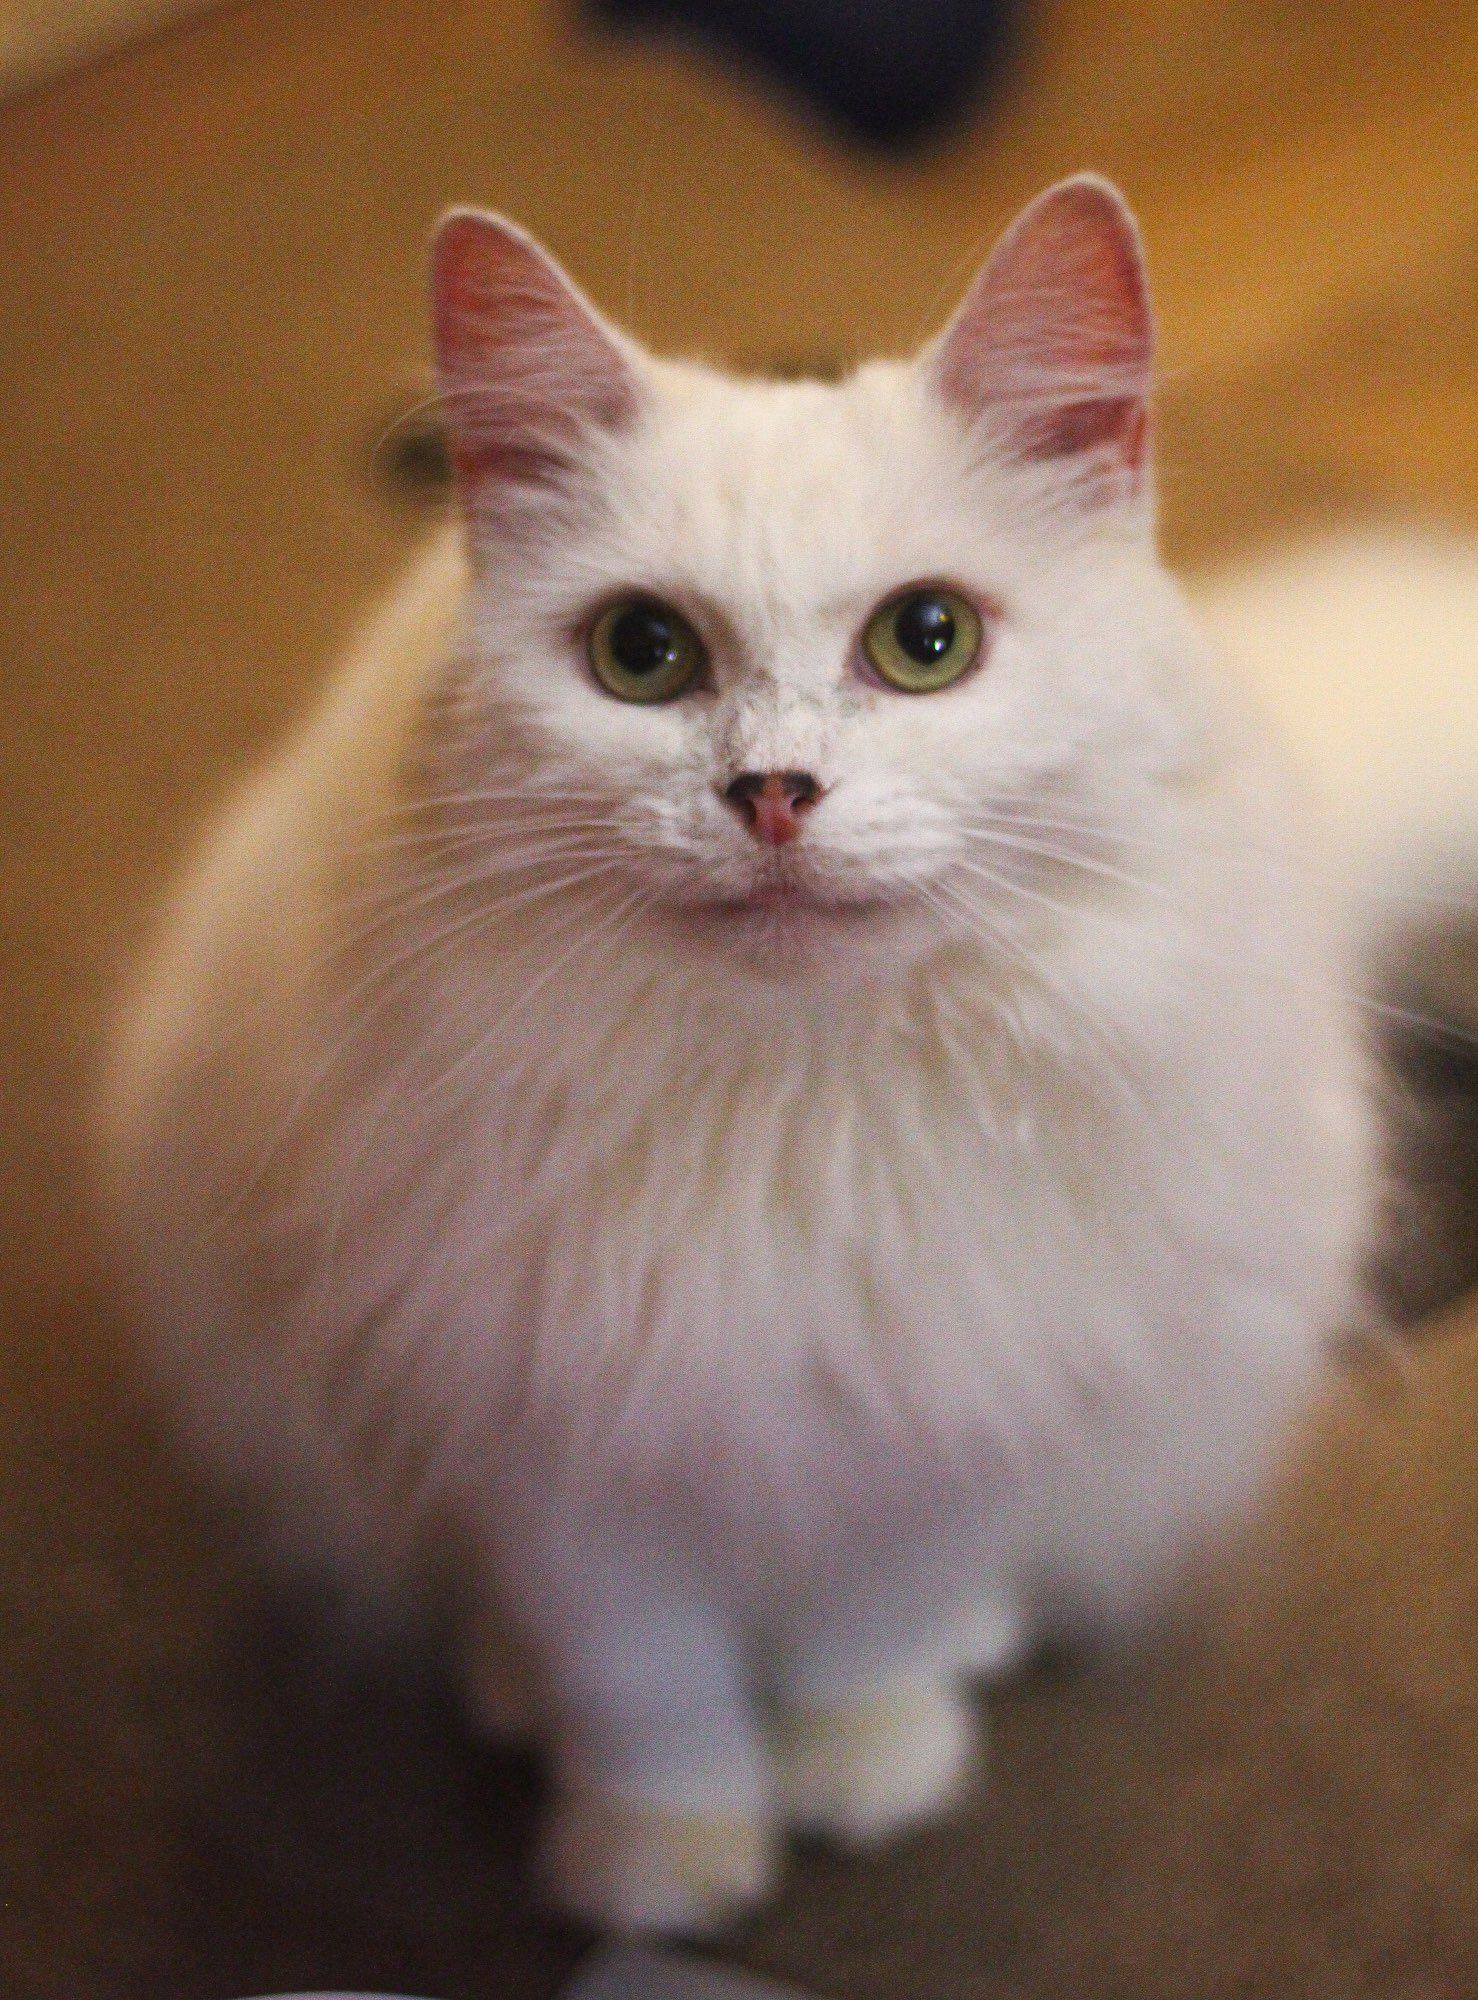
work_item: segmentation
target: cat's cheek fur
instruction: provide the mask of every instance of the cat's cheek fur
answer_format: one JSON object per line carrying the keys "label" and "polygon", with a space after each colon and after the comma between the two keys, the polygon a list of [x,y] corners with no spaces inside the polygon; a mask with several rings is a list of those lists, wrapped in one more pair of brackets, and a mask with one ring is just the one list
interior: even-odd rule
{"label": "cat's cheek fur", "polygon": [[[471,569],[452,530],[416,565],[310,722],[233,806],[185,882],[116,1040],[106,1116],[110,1187],[138,1261],[160,1361],[207,1457],[276,1502],[284,1539],[390,1599],[451,1582],[473,1710],[536,1728],[557,1785],[544,1866],[564,1903],[620,1927],[701,1924],[761,1893],[786,1819],[863,1839],[947,1805],[968,1769],[972,1732],[960,1691],[1056,1626],[1124,1620],[1197,1541],[1250,1504],[1349,1309],[1370,1194],[1363,1072],[1340,945],[1279,766],[1217,686],[1150,544],[1142,469],[1006,463],[944,406],[928,369],[879,363],[840,386],[733,384],[707,370],[650,362],[608,332],[519,231],[465,216],[446,240],[441,326],[472,518]],[[918,577],[946,578],[1002,606],[997,657],[945,695],[888,699],[848,678],[850,651],[873,606]],[[580,617],[613,588],[668,591],[709,622],[714,680],[702,698],[648,714],[599,695],[575,649]],[[677,906],[740,896],[791,866],[809,895],[899,898],[899,911],[744,932],[695,931]],[[827,791],[784,858],[762,853],[721,798],[736,759],[816,772]],[[1048,245],[1105,229],[1112,312],[1139,312],[1127,223],[1098,183],[1047,206]],[[584,396],[573,423],[533,407],[563,382],[518,348],[531,295]],[[474,485],[527,466],[533,453],[584,457],[578,494],[545,485],[484,508]],[[1138,390],[1134,341],[1110,345],[1109,415]],[[483,355],[520,354],[511,413]],[[1012,437],[1059,454],[1076,434],[1036,423]],[[1127,418],[1104,449],[1139,450]]]}

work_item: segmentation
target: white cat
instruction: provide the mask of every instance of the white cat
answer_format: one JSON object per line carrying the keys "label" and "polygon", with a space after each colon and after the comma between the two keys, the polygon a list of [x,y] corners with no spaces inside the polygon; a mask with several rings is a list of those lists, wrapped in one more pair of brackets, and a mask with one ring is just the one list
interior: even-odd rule
{"label": "white cat", "polygon": [[286,1533],[388,1591],[453,1583],[473,1706],[536,1729],[554,1759],[545,1879],[564,1906],[615,1927],[702,1927],[765,1891],[786,1826],[868,1841],[946,1806],[973,1758],[967,1678],[997,1671],[1051,1625],[1122,1618],[1168,1564],[1251,1496],[1349,1314],[1373,1185],[1362,1052],[1339,938],[1289,780],[1204,653],[1155,549],[1146,435],[1152,338],[1138,239],[1118,195],[1087,177],[1049,190],[1004,237],[948,329],[914,361],[872,363],[838,386],[744,382],[650,357],[602,320],[527,236],[488,215],[454,213],[435,247],[435,323],[465,518],[420,561],[308,725],[233,805],[186,882],[117,1045],[108,1112],[113,1189],[139,1253],[161,1351],[208,1454],[278,1500]]}

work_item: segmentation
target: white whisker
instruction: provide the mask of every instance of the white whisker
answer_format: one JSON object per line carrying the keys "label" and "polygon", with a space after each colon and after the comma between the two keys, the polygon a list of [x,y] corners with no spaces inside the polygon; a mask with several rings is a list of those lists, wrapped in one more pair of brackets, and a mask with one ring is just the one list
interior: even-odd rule
{"label": "white whisker", "polygon": [[1019,853],[1095,875],[1141,893],[1168,898],[1172,893],[1167,885],[1144,876],[1133,874],[1101,859],[1053,844],[1015,837],[991,827],[977,825],[960,829],[965,839],[1006,852]]}
{"label": "white whisker", "polygon": [[[336,997],[332,1011],[337,1018],[350,1017],[333,1046],[299,1088],[296,1097],[270,1139],[257,1167],[248,1175],[216,1219],[218,1228],[231,1218],[260,1183],[298,1125],[359,1041],[408,990],[416,974],[435,962],[458,943],[491,926],[513,904],[545,899],[617,871],[620,863],[609,860],[572,874],[534,885],[519,898],[483,904],[426,937],[414,938],[386,959],[372,964],[345,994]],[[392,905],[383,921],[354,935],[356,949],[379,930],[405,918],[407,911]],[[429,903],[429,894],[411,900],[410,912]],[[325,956],[334,958],[345,948],[341,945]]]}
{"label": "white whisker", "polygon": [[654,890],[638,888],[631,891],[612,914],[590,931],[582,933],[571,947],[553,960],[518,998],[438,1080],[420,1095],[422,1101],[438,1095],[453,1081],[485,1056],[500,1034],[540,991],[582,951],[627,927],[623,921],[612,934],[614,919],[632,917],[656,898]]}

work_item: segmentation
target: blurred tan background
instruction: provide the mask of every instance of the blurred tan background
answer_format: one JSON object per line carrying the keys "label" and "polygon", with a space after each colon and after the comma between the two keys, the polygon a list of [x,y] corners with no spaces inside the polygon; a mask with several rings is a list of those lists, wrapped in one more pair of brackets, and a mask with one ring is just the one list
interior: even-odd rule
{"label": "blurred tan background", "polygon": [[10,0],[0,16],[0,95],[27,89],[116,47],[145,36],[178,17],[214,4],[216,0]]}
{"label": "blurred tan background", "polygon": [[[426,386],[420,284],[426,229],[451,199],[504,207],[547,239],[599,301],[653,342],[756,367],[826,366],[912,343],[941,319],[1010,210],[1052,176],[1088,164],[1121,179],[1145,222],[1162,324],[1165,540],[1189,564],[1370,508],[1478,520],[1478,7],[1367,0],[1051,0],[1034,8],[1009,83],[977,125],[918,162],[869,161],[799,112],[695,54],[586,33],[564,8],[515,0],[246,0],[0,105],[0,1087],[7,1159],[0,1194],[0,1987],[15,2000],[199,2000],[313,1984],[547,2000],[577,1947],[528,1913],[518,1874],[534,1781],[466,1739],[439,1684],[387,1663],[348,1672],[310,1623],[259,1598],[237,1528],[214,1517],[137,1404],[87,1212],[80,1104],[106,1000],[200,811],[310,695],[326,657],[420,529],[386,489],[384,432]],[[1038,1673],[1001,1704],[994,1786],[969,1821],[864,1864],[805,1857],[780,1903],[731,1940],[730,1954],[844,2000],[1275,1995],[1470,2000],[1478,1990],[1478,1318],[1458,1310],[1417,1346],[1405,1391],[1340,1390],[1275,1517],[1211,1608],[1129,1670]]]}

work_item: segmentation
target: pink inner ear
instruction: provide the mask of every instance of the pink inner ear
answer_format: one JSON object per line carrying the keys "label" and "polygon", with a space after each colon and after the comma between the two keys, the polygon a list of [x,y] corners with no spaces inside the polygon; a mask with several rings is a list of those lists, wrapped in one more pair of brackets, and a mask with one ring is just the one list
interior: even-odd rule
{"label": "pink inner ear", "polygon": [[636,389],[630,364],[610,332],[551,258],[521,231],[493,216],[462,210],[445,219],[435,240],[432,268],[433,315],[438,364],[458,474],[474,486],[493,479],[528,484],[550,480],[578,460],[581,434],[589,426],[617,429],[635,415]]}
{"label": "pink inner ear", "polygon": [[973,420],[985,420],[1003,432],[1016,454],[1036,461],[1105,453],[1126,468],[1138,469],[1146,455],[1153,340],[1146,279],[1137,232],[1122,199],[1105,183],[1085,176],[1051,189],[1021,215],[994,251],[941,342],[936,364],[943,396]]}
{"label": "pink inner ear", "polygon": [[1026,457],[1041,460],[1075,457],[1107,449],[1127,466],[1137,470],[1143,463],[1148,449],[1148,411],[1143,400],[1104,398],[1066,404],[1022,423],[1017,440],[1018,447]]}

